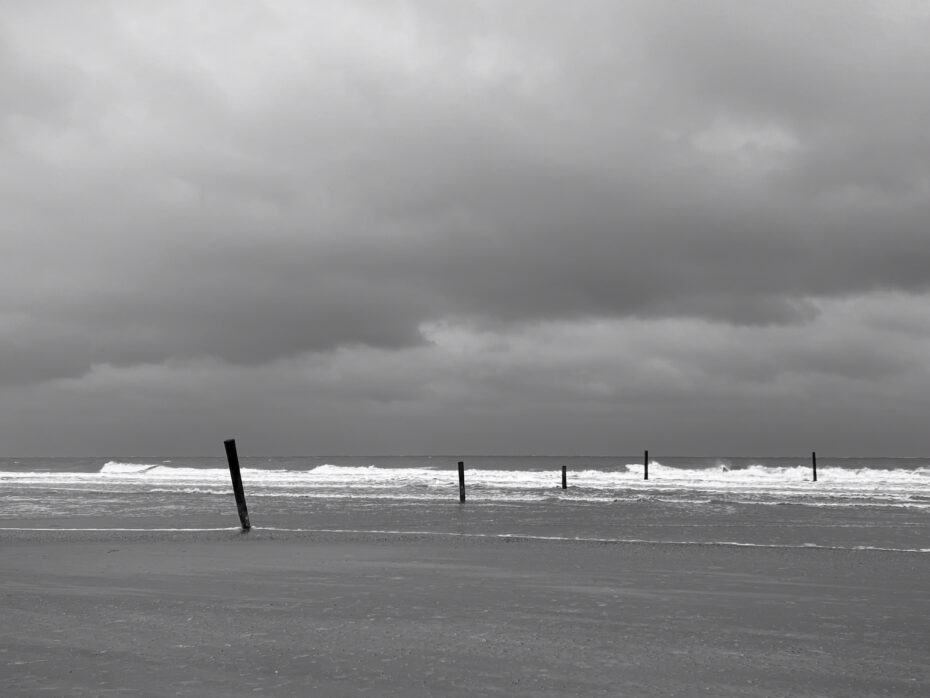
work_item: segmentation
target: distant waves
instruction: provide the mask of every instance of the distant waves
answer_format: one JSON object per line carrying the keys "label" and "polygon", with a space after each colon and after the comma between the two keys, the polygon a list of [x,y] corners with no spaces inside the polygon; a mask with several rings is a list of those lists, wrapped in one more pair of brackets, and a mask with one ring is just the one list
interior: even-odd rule
{"label": "distant waves", "polygon": [[[799,465],[771,465],[756,463],[737,468],[716,465],[700,468],[682,468],[651,462],[648,481],[643,479],[643,464],[631,463],[607,469],[586,468],[568,469],[568,489],[562,490],[559,470],[472,468],[465,469],[469,501],[514,502],[560,499],[597,502],[653,500],[696,504],[717,502],[822,506],[886,506],[930,509],[930,467],[912,469],[820,467],[818,483],[812,481],[810,468]],[[324,464],[304,469],[243,468],[242,475],[248,497],[340,499],[363,498],[390,500],[447,500],[457,495],[455,472],[437,467],[391,467]],[[227,468],[108,461],[95,472],[0,471],[0,484],[8,495],[39,497],[62,492],[83,493],[89,497],[120,494],[185,495],[226,495],[232,492]]]}

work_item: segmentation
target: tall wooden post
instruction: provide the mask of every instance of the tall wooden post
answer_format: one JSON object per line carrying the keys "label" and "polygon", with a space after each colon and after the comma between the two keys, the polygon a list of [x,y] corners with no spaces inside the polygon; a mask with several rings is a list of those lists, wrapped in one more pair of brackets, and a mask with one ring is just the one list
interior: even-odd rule
{"label": "tall wooden post", "polygon": [[649,480],[649,452],[647,449],[644,453],[644,480]]}
{"label": "tall wooden post", "polygon": [[812,462],[813,482],[817,482],[817,466],[816,453],[815,450],[812,454]]}
{"label": "tall wooden post", "polygon": [[464,462],[460,461],[458,464],[459,497],[460,504],[466,502],[465,487]]}
{"label": "tall wooden post", "polygon": [[562,481],[561,482],[563,490],[567,488],[567,466],[563,465],[561,468]]}
{"label": "tall wooden post", "polygon": [[240,472],[240,468],[237,453],[236,445],[234,439],[229,439],[224,442],[229,468],[241,526],[243,531],[250,531],[250,524]]}

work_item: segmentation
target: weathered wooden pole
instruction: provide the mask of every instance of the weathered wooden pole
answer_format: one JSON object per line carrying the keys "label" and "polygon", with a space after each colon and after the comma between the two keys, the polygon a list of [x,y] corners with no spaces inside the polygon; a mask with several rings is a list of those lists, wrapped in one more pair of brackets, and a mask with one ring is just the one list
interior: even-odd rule
{"label": "weathered wooden pole", "polygon": [[563,465],[561,468],[561,472],[562,480],[561,479],[562,490],[567,489],[567,466]]}
{"label": "weathered wooden pole", "polygon": [[647,449],[644,453],[644,480],[649,480],[649,452]]}
{"label": "weathered wooden pole", "polygon": [[465,488],[464,463],[465,462],[459,461],[458,464],[459,498],[460,503],[464,503],[466,501]]}
{"label": "weathered wooden pole", "polygon": [[817,466],[816,453],[814,450],[812,453],[812,461],[813,481],[816,482],[818,478],[817,477]]}
{"label": "weathered wooden pole", "polygon": [[243,531],[250,531],[250,524],[240,472],[240,469],[235,441],[234,439],[229,439],[224,442],[229,468],[241,526]]}

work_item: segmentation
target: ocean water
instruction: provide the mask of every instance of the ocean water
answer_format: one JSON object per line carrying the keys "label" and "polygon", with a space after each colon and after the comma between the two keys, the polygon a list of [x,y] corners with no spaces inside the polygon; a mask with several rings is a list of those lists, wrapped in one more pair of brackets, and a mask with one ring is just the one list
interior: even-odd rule
{"label": "ocean water", "polygon": [[[930,459],[852,458],[818,458],[818,481],[813,482],[810,458],[703,458],[655,457],[649,464],[649,479],[645,481],[642,457],[378,457],[307,457],[241,458],[243,482],[253,525],[258,528],[339,531],[400,531],[449,536],[508,536],[692,544],[796,546],[860,549],[872,547],[906,551],[930,551]],[[238,524],[226,458],[0,458],[0,528],[232,528]],[[467,505],[458,503],[457,460],[466,462]],[[561,466],[568,469],[568,489],[561,489]]]}

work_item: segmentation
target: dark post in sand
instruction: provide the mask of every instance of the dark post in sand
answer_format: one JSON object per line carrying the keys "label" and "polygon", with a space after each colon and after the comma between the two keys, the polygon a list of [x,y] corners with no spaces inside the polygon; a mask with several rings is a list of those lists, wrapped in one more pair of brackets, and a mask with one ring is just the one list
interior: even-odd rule
{"label": "dark post in sand", "polygon": [[812,454],[812,461],[813,481],[816,482],[817,480],[817,465],[816,454],[815,450]]}
{"label": "dark post in sand", "polygon": [[562,481],[562,490],[567,489],[567,466],[563,465],[561,469]]}
{"label": "dark post in sand", "polygon": [[458,464],[459,495],[459,503],[464,503],[466,498],[465,493],[464,462],[460,461]]}
{"label": "dark post in sand", "polygon": [[649,451],[645,449],[644,456],[644,480],[649,480]]}
{"label": "dark post in sand", "polygon": [[241,526],[243,531],[250,531],[250,523],[241,478],[240,469],[235,441],[234,439],[229,439],[224,442],[229,468]]}

